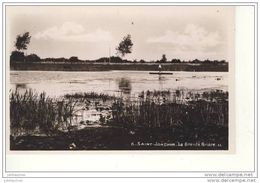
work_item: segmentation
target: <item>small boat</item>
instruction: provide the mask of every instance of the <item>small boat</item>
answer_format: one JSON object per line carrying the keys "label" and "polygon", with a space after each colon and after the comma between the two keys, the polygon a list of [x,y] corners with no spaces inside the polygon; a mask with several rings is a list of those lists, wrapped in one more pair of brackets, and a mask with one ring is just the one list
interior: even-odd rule
{"label": "small boat", "polygon": [[174,73],[168,72],[162,72],[162,66],[160,65],[159,64],[158,69],[160,71],[156,72],[149,72],[149,74],[153,74],[164,75],[171,75]]}
{"label": "small boat", "polygon": [[172,75],[174,73],[166,72],[149,72],[149,74],[153,74],[164,75]]}

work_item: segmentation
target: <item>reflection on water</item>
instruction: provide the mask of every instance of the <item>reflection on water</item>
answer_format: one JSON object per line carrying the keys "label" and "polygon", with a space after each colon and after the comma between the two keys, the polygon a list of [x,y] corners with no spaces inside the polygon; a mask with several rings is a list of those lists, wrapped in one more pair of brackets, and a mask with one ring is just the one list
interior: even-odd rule
{"label": "reflection on water", "polygon": [[125,94],[130,94],[131,92],[132,87],[131,84],[131,80],[127,78],[120,78],[120,81],[119,79],[118,84],[119,90]]}
{"label": "reflection on water", "polygon": [[27,89],[27,85],[23,83],[18,83],[15,85],[16,89],[20,90],[18,89]]}
{"label": "reflection on water", "polygon": [[161,75],[158,76],[159,86],[159,90],[163,90],[163,88],[164,90],[163,85],[166,80],[166,77]]}
{"label": "reflection on water", "polygon": [[15,84],[15,89],[21,93],[27,92],[25,91],[28,89],[30,88],[26,85],[28,84],[22,83],[19,83]]}
{"label": "reflection on water", "polygon": [[137,97],[142,91],[165,90],[171,90],[182,89],[196,91],[204,91],[213,89],[228,90],[228,72],[173,72],[173,75],[162,76],[154,75],[150,75],[148,71],[117,71],[95,72],[69,72],[47,71],[11,71],[10,77],[11,83],[11,91],[16,89],[20,90],[31,89],[39,93],[44,91],[49,97],[56,96],[57,97],[78,92],[91,92],[102,93],[112,95],[129,95],[129,97]]}

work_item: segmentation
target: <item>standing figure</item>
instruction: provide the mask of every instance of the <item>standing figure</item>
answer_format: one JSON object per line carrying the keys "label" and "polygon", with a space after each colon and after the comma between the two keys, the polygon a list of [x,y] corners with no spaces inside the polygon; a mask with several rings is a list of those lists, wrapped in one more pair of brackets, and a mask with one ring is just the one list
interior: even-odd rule
{"label": "standing figure", "polygon": [[159,73],[161,73],[162,68],[161,64],[159,64],[158,69],[159,69]]}

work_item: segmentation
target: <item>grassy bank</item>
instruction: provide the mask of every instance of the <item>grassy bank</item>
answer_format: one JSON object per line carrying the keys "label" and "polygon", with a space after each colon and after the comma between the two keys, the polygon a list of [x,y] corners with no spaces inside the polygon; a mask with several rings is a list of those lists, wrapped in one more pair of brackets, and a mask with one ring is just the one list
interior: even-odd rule
{"label": "grassy bank", "polygon": [[[81,62],[73,63],[69,63],[64,62],[60,63],[41,62],[37,63],[38,62],[31,63],[19,62],[15,62],[10,65],[11,70],[31,70],[54,71],[99,71],[122,70],[129,70],[152,71],[158,71],[158,63],[109,63],[111,64],[105,63],[87,63]],[[162,63],[163,70],[168,71],[200,71],[223,72],[228,72],[228,63],[218,64],[211,63],[209,64],[202,64],[182,63]]]}
{"label": "grassy bank", "polygon": [[[228,93],[219,90],[200,93],[195,93],[179,90],[174,91],[145,91],[140,93],[139,97],[134,100],[130,100],[126,97],[117,97],[104,94],[90,93],[78,93],[72,94],[59,98],[49,98],[43,93],[37,94],[27,90],[23,95],[15,91],[10,93],[11,149],[16,150],[22,149],[27,150],[35,149],[39,150],[48,149],[54,150],[71,149],[71,144],[77,150],[100,149],[116,149],[118,150],[131,149],[135,150],[140,149],[228,149]],[[79,110],[86,111],[92,108],[99,112],[100,117],[97,122],[101,125],[97,127],[90,126],[86,126],[82,129],[73,128],[72,121],[76,114]],[[111,113],[107,116],[102,116],[102,110]],[[85,123],[85,121],[81,121],[79,124]]]}

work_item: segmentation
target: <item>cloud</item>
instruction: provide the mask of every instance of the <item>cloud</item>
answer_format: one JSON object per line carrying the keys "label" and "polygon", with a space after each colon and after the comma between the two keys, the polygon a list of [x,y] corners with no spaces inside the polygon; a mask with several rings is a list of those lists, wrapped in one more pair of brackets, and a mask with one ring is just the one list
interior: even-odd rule
{"label": "cloud", "polygon": [[171,46],[183,51],[188,50],[194,50],[201,51],[216,47],[222,44],[221,38],[218,31],[210,32],[206,30],[206,29],[197,25],[192,24],[188,24],[185,28],[183,32],[179,32],[170,30],[168,30],[162,35],[158,37],[153,37],[148,39],[147,42],[150,43],[161,43],[170,44]]}
{"label": "cloud", "polygon": [[32,36],[36,39],[55,40],[63,41],[76,42],[97,42],[112,41],[113,38],[110,32],[99,29],[98,29],[93,32],[86,32],[85,28],[81,25],[76,23],[70,22],[66,22],[59,26],[55,26],[47,29],[43,31],[39,32]]}

